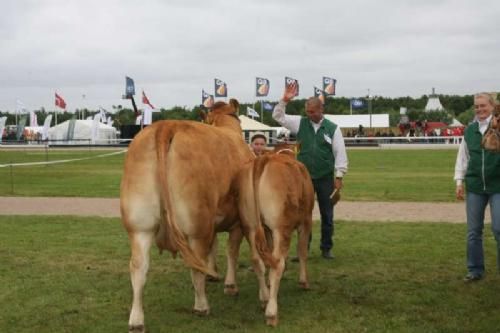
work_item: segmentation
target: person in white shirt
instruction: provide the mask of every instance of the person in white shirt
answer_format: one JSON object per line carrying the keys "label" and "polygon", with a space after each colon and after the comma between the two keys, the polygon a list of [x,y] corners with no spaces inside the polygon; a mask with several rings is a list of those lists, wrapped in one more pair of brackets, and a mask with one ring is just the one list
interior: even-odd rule
{"label": "person in white shirt", "polygon": [[296,96],[298,89],[297,84],[292,84],[286,87],[282,98],[273,110],[273,118],[284,127],[297,136],[297,140],[299,144],[299,152],[297,157],[307,168],[311,176],[318,201],[321,218],[321,241],[320,248],[324,259],[334,259],[332,252],[334,229],[333,214],[333,204],[330,197],[335,189],[340,190],[343,186],[343,178],[348,168],[348,161],[343,137],[340,128],[335,124],[324,117],[322,101],[316,97],[308,99],[305,106],[306,116],[302,117],[297,115],[286,115],[285,109],[288,102]]}
{"label": "person in white shirt", "polygon": [[464,279],[465,282],[479,281],[483,278],[485,271],[483,245],[483,234],[485,210],[488,203],[490,204],[492,223],[492,229],[497,245],[497,267],[500,272],[500,155],[484,149],[481,143],[492,117],[492,113],[495,108],[496,103],[490,94],[482,93],[475,95],[474,101],[475,121],[466,128],[464,135],[464,139],[460,145],[455,166],[456,196],[458,200],[466,200],[467,225],[467,268],[468,272]]}

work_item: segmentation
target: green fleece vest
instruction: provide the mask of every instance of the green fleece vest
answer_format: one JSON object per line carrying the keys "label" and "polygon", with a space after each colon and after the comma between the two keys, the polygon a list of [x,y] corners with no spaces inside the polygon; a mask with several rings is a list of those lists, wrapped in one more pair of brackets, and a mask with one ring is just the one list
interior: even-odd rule
{"label": "green fleece vest", "polygon": [[481,143],[483,136],[479,130],[479,122],[475,122],[465,129],[464,137],[469,153],[470,158],[468,164],[465,180],[467,191],[480,194],[485,193],[489,194],[494,193],[500,193],[500,154],[487,151],[481,147]]}
{"label": "green fleece vest", "polygon": [[332,149],[332,144],[333,138],[337,125],[330,121],[324,118],[316,134],[310,120],[306,117],[302,117],[297,136],[298,143],[300,144],[300,150],[297,159],[304,164],[309,172],[312,179],[319,179],[329,174],[333,175],[335,162]]}

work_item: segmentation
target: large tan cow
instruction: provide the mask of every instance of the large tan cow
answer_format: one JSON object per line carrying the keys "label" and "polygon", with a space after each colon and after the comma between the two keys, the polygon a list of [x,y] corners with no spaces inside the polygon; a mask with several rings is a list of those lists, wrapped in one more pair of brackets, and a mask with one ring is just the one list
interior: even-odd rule
{"label": "large tan cow", "polygon": [[[238,181],[239,195],[239,208],[242,227],[249,241],[252,255],[252,263],[259,282],[259,299],[266,305],[265,314],[268,325],[274,326],[278,325],[278,306],[277,299],[280,282],[285,266],[285,261],[288,255],[292,235],[295,229],[299,232],[298,246],[298,253],[300,265],[299,282],[300,286],[305,289],[309,288],[306,269],[307,249],[312,226],[312,214],[314,203],[314,192],[312,182],[304,165],[295,159],[293,151],[286,149],[290,152],[282,150],[277,153],[266,154],[245,165],[240,173]],[[269,278],[270,289],[265,285],[265,264],[270,267]],[[268,231],[265,236],[264,227]]]}
{"label": "large tan cow", "polygon": [[[205,274],[215,275],[213,262],[209,262],[215,243],[216,232],[231,230],[230,239],[238,236],[240,227],[234,227],[237,220],[237,194],[231,187],[238,172],[243,164],[253,159],[253,155],[243,139],[239,120],[236,115],[239,105],[237,101],[232,99],[229,104],[218,102],[208,115],[206,121],[213,126],[196,122],[182,121],[160,121],[146,128],[138,134],[130,145],[125,161],[125,166],[121,186],[121,210],[122,220],[129,236],[131,247],[130,272],[133,291],[133,301],[129,321],[129,332],[144,332],[143,291],[149,264],[149,254],[151,245],[155,242],[160,249],[166,249],[174,254],[180,252],[186,264],[192,268],[191,275],[195,293],[194,311],[201,314],[209,314],[209,306],[205,293]],[[235,280],[229,274],[228,281]],[[236,260],[227,260],[230,264]],[[229,269],[234,273],[235,267]]]}

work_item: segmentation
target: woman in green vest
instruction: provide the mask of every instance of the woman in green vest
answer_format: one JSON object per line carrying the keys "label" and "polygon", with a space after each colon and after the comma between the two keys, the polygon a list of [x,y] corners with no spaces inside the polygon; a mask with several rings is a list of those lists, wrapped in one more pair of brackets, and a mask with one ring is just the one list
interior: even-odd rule
{"label": "woman in green vest", "polygon": [[483,234],[485,210],[489,202],[492,222],[492,231],[496,240],[497,252],[497,268],[500,272],[500,154],[487,151],[481,145],[482,138],[487,129],[492,117],[492,113],[495,108],[495,101],[491,95],[486,92],[475,95],[474,101],[475,119],[465,130],[464,139],[460,145],[455,168],[456,194],[457,199],[466,201],[467,225],[467,268],[468,272],[464,279],[465,282],[479,281],[483,278],[485,271],[483,247]]}
{"label": "woman in green vest", "polygon": [[298,87],[296,82],[286,86],[284,95],[273,111],[273,118],[292,133],[297,135],[297,140],[300,146],[300,150],[297,159],[305,165],[311,177],[318,202],[321,218],[321,240],[320,247],[323,259],[334,259],[332,252],[334,228],[333,217],[333,205],[331,196],[335,188],[340,190],[343,185],[342,178],[347,171],[348,163],[343,136],[337,125],[325,118],[323,114],[323,106],[321,100],[315,97],[308,99],[305,106],[306,116],[290,115],[285,114],[286,104],[297,95]]}

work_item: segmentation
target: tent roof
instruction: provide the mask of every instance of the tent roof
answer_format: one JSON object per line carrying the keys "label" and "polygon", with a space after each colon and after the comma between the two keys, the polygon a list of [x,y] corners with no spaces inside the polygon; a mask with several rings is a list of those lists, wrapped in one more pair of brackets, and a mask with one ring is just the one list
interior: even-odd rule
{"label": "tent roof", "polygon": [[269,126],[257,121],[250,118],[244,115],[240,115],[239,118],[241,122],[241,126],[243,130],[273,130],[273,128]]}
{"label": "tent roof", "polygon": [[356,128],[360,125],[366,128],[372,127],[389,127],[389,114],[372,114],[370,122],[370,114],[346,115],[339,115],[325,114],[325,117],[336,124],[341,128]]}
{"label": "tent roof", "polygon": [[438,97],[436,96],[432,96],[428,99],[427,103],[425,107],[425,111],[440,111],[444,110],[444,109]]}

